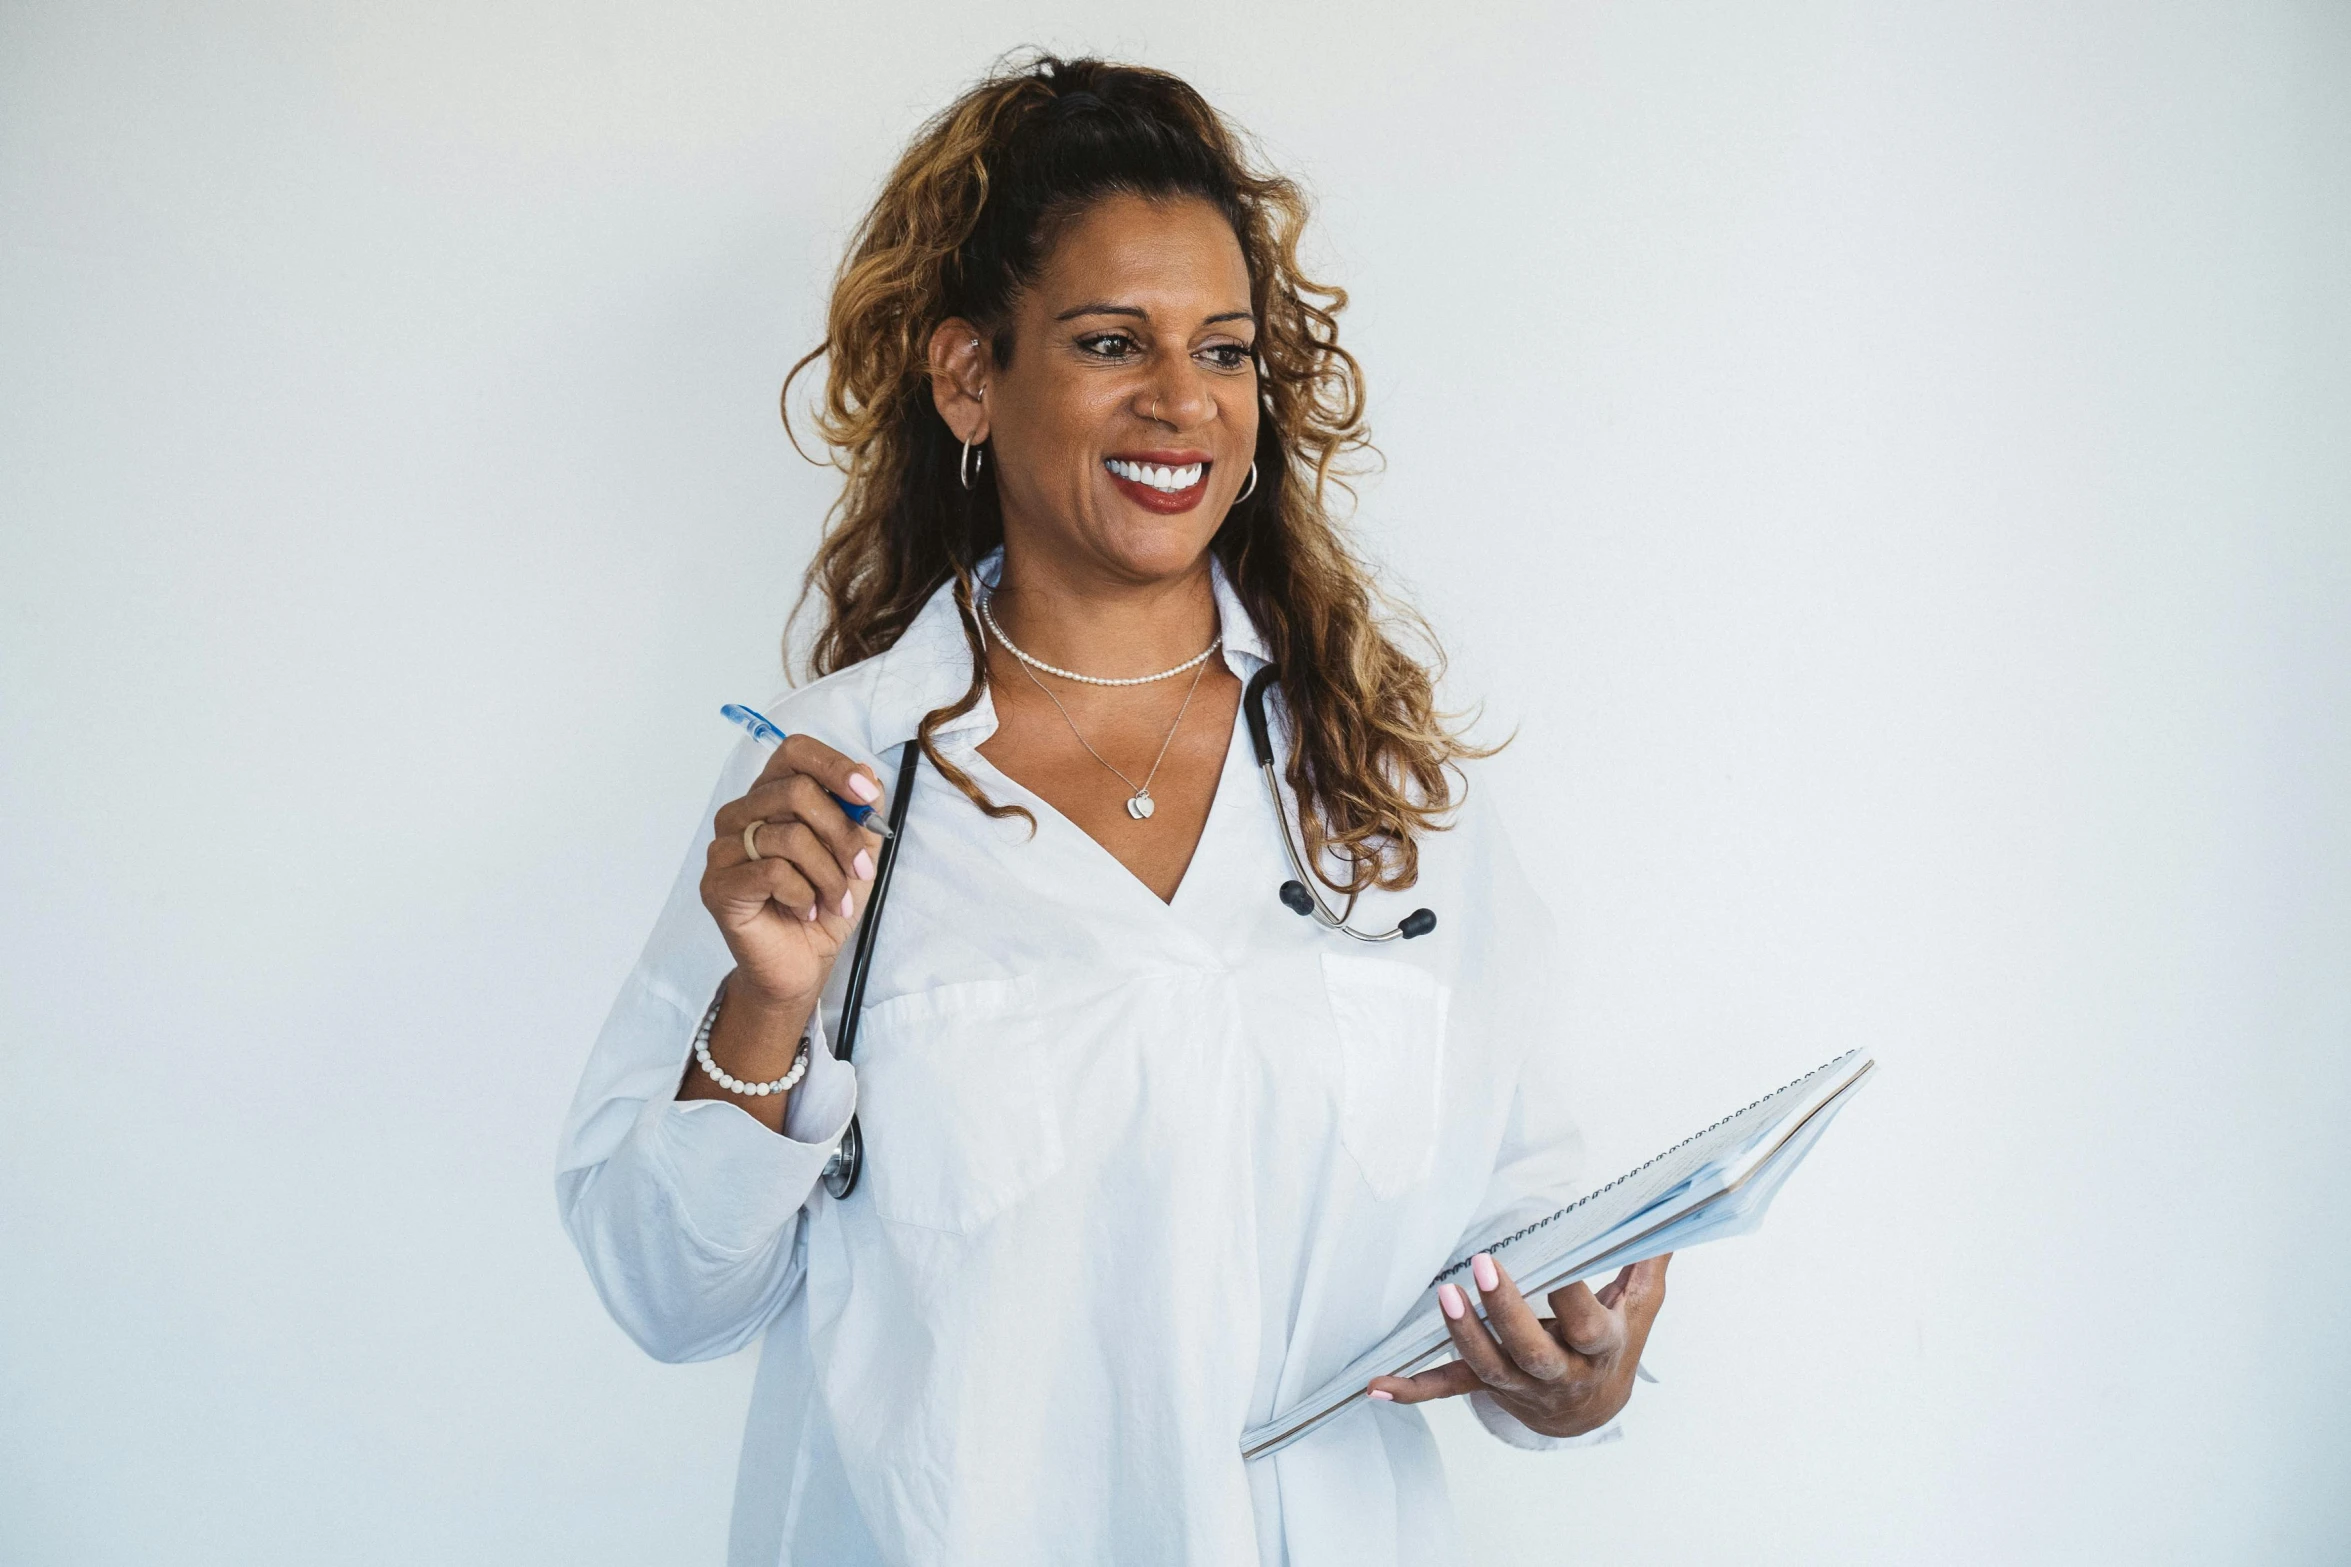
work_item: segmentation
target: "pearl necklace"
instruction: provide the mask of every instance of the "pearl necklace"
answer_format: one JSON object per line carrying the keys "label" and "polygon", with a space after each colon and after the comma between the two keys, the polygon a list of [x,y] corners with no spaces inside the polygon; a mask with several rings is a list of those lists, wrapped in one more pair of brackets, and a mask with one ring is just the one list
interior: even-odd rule
{"label": "pearl necklace", "polygon": [[1106,687],[1129,687],[1156,683],[1184,673],[1202,664],[1213,655],[1221,644],[1221,633],[1200,653],[1162,672],[1139,677],[1119,678],[1093,676],[1063,669],[1031,656],[1012,642],[993,618],[991,604],[993,593],[979,596],[978,605],[979,613],[989,632],[1023,665],[1071,681]]}

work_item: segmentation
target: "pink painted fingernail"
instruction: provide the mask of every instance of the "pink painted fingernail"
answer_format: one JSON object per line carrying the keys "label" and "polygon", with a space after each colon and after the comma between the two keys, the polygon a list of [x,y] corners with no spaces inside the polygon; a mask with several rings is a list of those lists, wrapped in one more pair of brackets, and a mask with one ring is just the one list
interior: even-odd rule
{"label": "pink painted fingernail", "polygon": [[1472,1258],[1472,1273],[1477,1286],[1481,1292],[1490,1292],[1497,1288],[1499,1280],[1497,1267],[1490,1255],[1481,1253]]}
{"label": "pink painted fingernail", "polygon": [[1371,1399],[1382,1401],[1393,1401],[1393,1395],[1385,1390],[1373,1389],[1368,1392]]}
{"label": "pink painted fingernail", "polygon": [[817,919],[818,913],[816,905],[812,903],[809,908],[803,916],[804,922],[813,922]]}
{"label": "pink painted fingernail", "polygon": [[845,891],[840,902],[839,912],[843,918],[853,917],[854,909],[851,893]]}
{"label": "pink painted fingernail", "polygon": [[855,856],[852,863],[853,874],[859,880],[871,880],[874,875],[874,863],[866,850],[860,849]]}
{"label": "pink painted fingernail", "polygon": [[1455,1285],[1448,1283],[1439,1286],[1438,1295],[1441,1308],[1448,1318],[1458,1320],[1464,1316],[1466,1309],[1465,1297]]}
{"label": "pink painted fingernail", "polygon": [[848,788],[859,800],[870,803],[878,798],[880,793],[878,786],[861,772],[851,772],[848,781]]}

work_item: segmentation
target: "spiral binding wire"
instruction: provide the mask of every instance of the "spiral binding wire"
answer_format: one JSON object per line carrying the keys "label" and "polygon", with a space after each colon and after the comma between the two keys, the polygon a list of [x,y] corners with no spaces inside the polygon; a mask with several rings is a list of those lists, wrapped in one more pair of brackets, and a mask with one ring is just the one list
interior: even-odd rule
{"label": "spiral binding wire", "polygon": [[[1684,1148],[1860,1053],[1857,1049],[1848,1051],[1709,1125],[1553,1213],[1481,1249],[1483,1253],[1493,1254],[1565,1217]],[[1433,1277],[1426,1287],[1431,1289],[1469,1268],[1474,1255],[1452,1263]]]}

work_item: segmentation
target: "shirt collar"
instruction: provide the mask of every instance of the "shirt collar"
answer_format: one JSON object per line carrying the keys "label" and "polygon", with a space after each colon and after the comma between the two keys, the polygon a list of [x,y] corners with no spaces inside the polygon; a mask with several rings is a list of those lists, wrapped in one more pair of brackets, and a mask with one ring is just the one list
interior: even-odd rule
{"label": "shirt collar", "polygon": [[[866,712],[869,748],[877,755],[913,739],[925,714],[956,702],[969,686],[972,672],[971,654],[955,603],[952,579],[936,589],[896,643],[870,661],[870,694]],[[1209,563],[1225,664],[1244,682],[1270,661],[1262,637],[1232,585],[1221,561],[1212,554]],[[934,737],[943,744],[953,735],[960,746],[976,747],[994,733],[996,719],[990,694],[984,690],[971,711],[941,725]],[[994,586],[1002,567],[1002,552],[999,547],[980,562],[975,572],[984,584]]]}

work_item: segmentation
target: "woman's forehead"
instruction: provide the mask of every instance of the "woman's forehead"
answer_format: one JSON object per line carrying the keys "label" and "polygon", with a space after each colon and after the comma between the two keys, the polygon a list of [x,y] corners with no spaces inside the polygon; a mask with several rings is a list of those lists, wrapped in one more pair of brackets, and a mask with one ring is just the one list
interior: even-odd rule
{"label": "woman's forehead", "polygon": [[1250,309],[1250,283],[1245,257],[1227,218],[1213,205],[1195,197],[1151,199],[1123,193],[1101,200],[1073,219],[1059,232],[1030,292],[1036,305],[1053,318],[1073,318],[1095,303],[1142,311],[1154,320],[1163,316],[1199,318]]}

